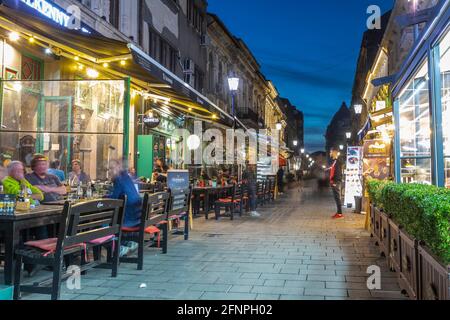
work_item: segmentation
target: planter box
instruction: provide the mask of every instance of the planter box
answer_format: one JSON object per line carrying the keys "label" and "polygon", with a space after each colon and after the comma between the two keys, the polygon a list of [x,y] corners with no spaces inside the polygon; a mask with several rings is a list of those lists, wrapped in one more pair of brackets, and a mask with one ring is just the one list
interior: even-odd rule
{"label": "planter box", "polygon": [[0,285],[0,301],[9,300],[13,300],[13,287]]}
{"label": "planter box", "polygon": [[370,206],[370,227],[371,237],[375,237],[375,218],[375,205],[371,203]]}
{"label": "planter box", "polygon": [[420,272],[419,277],[419,299],[424,300],[450,300],[450,266],[444,266],[439,261],[425,246],[419,245],[418,251],[419,257],[419,268]]}
{"label": "planter box", "polygon": [[399,232],[400,245],[401,261],[399,278],[399,282],[401,289],[405,291],[409,295],[410,299],[417,300],[418,298],[418,274],[419,270],[418,266],[418,241],[414,239],[410,236],[402,229],[400,229]]}
{"label": "planter box", "polygon": [[381,211],[376,207],[374,207],[374,236],[377,245],[380,245],[381,235],[381,224],[380,226],[381,220]]}
{"label": "planter box", "polygon": [[401,268],[401,258],[400,235],[400,228],[393,220],[389,220],[389,235],[390,239],[389,248],[389,256],[388,260],[389,266],[392,271],[400,272]]}
{"label": "planter box", "polygon": [[389,257],[390,240],[389,229],[389,220],[390,220],[388,215],[381,211],[380,212],[380,238],[379,245],[381,254],[385,256],[385,257]]}

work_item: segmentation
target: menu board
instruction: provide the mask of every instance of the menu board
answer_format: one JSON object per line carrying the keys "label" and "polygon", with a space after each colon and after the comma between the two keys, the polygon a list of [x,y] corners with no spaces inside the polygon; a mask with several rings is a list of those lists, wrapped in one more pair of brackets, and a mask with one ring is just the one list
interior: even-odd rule
{"label": "menu board", "polygon": [[374,179],[381,180],[385,180],[389,178],[390,172],[390,143],[383,140],[367,140],[364,145],[364,164],[363,173],[365,177],[370,177]]}
{"label": "menu board", "polygon": [[172,190],[185,190],[189,188],[190,184],[189,175],[189,171],[187,170],[169,170],[167,174],[167,181],[168,187]]}
{"label": "menu board", "polygon": [[363,149],[362,147],[348,147],[347,152],[346,178],[345,191],[345,204],[350,208],[355,208],[355,197],[359,197],[362,196],[363,186],[362,178],[363,176],[363,163],[362,159]]}

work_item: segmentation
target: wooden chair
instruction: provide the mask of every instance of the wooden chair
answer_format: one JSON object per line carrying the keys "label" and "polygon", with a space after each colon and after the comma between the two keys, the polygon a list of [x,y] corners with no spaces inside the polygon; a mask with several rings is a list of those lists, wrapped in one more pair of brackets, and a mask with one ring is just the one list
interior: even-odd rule
{"label": "wooden chair", "polygon": [[170,195],[169,211],[167,221],[170,223],[176,222],[178,227],[179,227],[181,220],[184,220],[184,239],[187,240],[189,239],[189,214],[191,202],[192,192],[192,186],[187,189],[175,190],[170,190]]}
{"label": "wooden chair", "polygon": [[231,195],[225,194],[227,193],[222,194],[220,198],[215,202],[215,214],[216,220],[219,220],[222,208],[225,209],[225,212],[230,212],[231,220],[234,220],[234,215],[236,208],[240,208],[240,214],[242,215],[243,202],[242,201],[242,187],[234,184],[231,190]]}
{"label": "wooden chair", "polygon": [[275,200],[276,184],[276,180],[273,178],[272,178],[268,181],[270,181],[270,185],[269,190],[270,197],[269,198],[271,202],[274,202]]}
{"label": "wooden chair", "polygon": [[248,186],[247,184],[243,184],[241,185],[242,191],[242,197],[243,207],[245,208],[246,212],[249,212],[250,210],[250,197],[249,193]]}
{"label": "wooden chair", "polygon": [[258,181],[257,184],[256,196],[257,198],[257,205],[260,206],[264,206],[265,202],[265,180],[263,181]]}
{"label": "wooden chair", "polygon": [[[114,243],[113,255],[111,261],[112,277],[117,277],[119,261],[119,255],[121,235],[121,230],[126,202],[126,198],[121,200],[98,200],[72,205],[68,202],[65,203],[59,228],[59,234],[58,238],[49,239],[25,243],[23,247],[16,251],[16,261],[14,298],[19,299],[22,292],[26,292],[51,295],[51,300],[58,300],[60,296],[61,281],[73,275],[64,273],[63,267],[64,257],[78,253],[81,253],[82,260],[80,270],[82,272],[100,265],[101,261],[88,262],[86,256],[89,248],[103,245],[107,242]],[[53,277],[40,283],[26,286],[21,286],[22,263],[26,263],[44,266],[49,266],[53,268]],[[51,287],[45,286],[51,283]]]}
{"label": "wooden chair", "polygon": [[120,262],[129,263],[137,263],[137,270],[143,270],[145,241],[145,234],[152,234],[157,237],[158,248],[160,248],[161,232],[160,228],[162,228],[163,236],[163,246],[162,250],[163,254],[167,254],[168,240],[168,224],[167,224],[170,195],[169,193],[162,192],[151,195],[146,193],[144,197],[143,206],[140,225],[132,228],[122,227],[123,236],[127,240],[138,242],[138,248],[137,257],[124,257],[120,258]]}

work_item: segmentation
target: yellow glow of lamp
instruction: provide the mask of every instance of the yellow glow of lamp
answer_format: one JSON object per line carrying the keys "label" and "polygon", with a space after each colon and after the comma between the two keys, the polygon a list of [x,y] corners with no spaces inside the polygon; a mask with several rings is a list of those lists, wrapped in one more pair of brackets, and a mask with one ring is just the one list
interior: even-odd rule
{"label": "yellow glow of lamp", "polygon": [[9,40],[13,42],[15,42],[19,40],[20,38],[20,37],[19,33],[18,33],[14,31],[13,31],[9,33]]}

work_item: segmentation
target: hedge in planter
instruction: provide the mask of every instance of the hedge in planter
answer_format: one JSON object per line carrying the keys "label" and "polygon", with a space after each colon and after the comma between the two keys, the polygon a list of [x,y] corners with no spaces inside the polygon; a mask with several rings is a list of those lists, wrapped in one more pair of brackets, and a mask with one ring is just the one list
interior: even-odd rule
{"label": "hedge in planter", "polygon": [[378,199],[378,204],[383,207],[385,211],[392,215],[392,218],[395,222],[403,227],[405,231],[415,238],[425,242],[432,252],[441,259],[444,264],[450,264],[450,191],[445,189],[432,186],[416,184],[396,184],[388,183],[380,187],[381,191],[372,191]]}
{"label": "hedge in planter", "polygon": [[370,179],[367,183],[368,192],[371,200],[378,208],[383,209],[382,199],[381,197],[381,193],[384,187],[390,184],[393,184],[393,182],[380,180]]}

